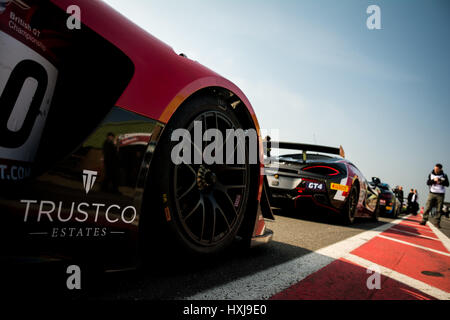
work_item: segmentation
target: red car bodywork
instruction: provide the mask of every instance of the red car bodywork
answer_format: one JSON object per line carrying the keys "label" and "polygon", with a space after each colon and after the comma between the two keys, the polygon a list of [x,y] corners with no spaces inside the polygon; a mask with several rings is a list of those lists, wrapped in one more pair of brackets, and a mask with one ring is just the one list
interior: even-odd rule
{"label": "red car bodywork", "polygon": [[[251,104],[240,89],[231,82],[197,62],[179,55],[169,46],[154,37],[130,21],[103,2],[95,0],[53,0],[49,1],[65,12],[69,6],[76,5],[81,9],[81,22],[90,29],[113,45],[129,58],[134,66],[134,72],[130,81],[116,102],[115,106],[153,120],[166,125],[172,116],[183,103],[194,94],[206,88],[221,88],[228,91],[238,98],[243,105],[248,117],[251,121],[250,127],[254,128],[259,135],[260,131],[258,122]],[[263,154],[262,142],[259,136],[259,156],[261,172],[252,184],[257,187],[257,206],[252,238],[252,244],[266,241],[264,220],[261,208],[261,197],[263,190]],[[59,34],[55,34],[51,30],[42,33],[40,40],[50,49],[58,48],[60,44]],[[32,9],[27,13],[25,19],[31,18],[33,14],[33,5],[39,5],[39,1],[30,1],[29,5]],[[5,27],[2,31],[14,37],[14,32]],[[3,25],[6,26],[8,17],[4,14]],[[15,5],[12,0],[7,6]],[[27,45],[24,39],[20,41]]]}
{"label": "red car bodywork", "polygon": [[171,116],[186,99],[198,90],[208,87],[221,87],[229,90],[239,97],[246,106],[253,120],[256,129],[259,134],[259,127],[254,110],[246,97],[239,88],[231,82],[197,62],[183,57],[175,53],[171,47],[149,34],[103,2],[96,0],[83,0],[79,1],[67,0],[53,0],[54,3],[64,10],[71,5],[76,4],[81,8],[82,22],[123,51],[133,62],[135,66],[135,73],[129,85],[116,104],[123,108],[131,110],[147,117],[167,123]]}

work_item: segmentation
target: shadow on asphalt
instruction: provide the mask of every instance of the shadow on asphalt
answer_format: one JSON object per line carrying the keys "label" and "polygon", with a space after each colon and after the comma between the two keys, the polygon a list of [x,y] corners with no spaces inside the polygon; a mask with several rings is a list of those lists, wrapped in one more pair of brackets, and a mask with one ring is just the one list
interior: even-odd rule
{"label": "shadow on asphalt", "polygon": [[[0,271],[1,293],[3,300],[18,299],[95,300],[111,300],[174,299],[191,296],[199,292],[219,286],[284,263],[313,252],[305,248],[275,241],[266,245],[250,249],[244,249],[237,241],[230,249],[217,256],[211,257],[185,257],[168,252],[153,255],[147,266],[137,270],[108,273],[99,271],[93,266],[81,265],[82,273],[82,289],[70,291],[66,286],[68,262],[57,262],[50,264],[36,264],[20,265],[9,267],[2,266]],[[341,225],[341,221],[326,215],[302,215],[295,218],[321,223]],[[371,222],[367,219],[359,219],[355,224],[346,227],[362,230],[369,230],[391,221]]]}
{"label": "shadow on asphalt", "polygon": [[[312,222],[344,227],[362,230],[368,230],[374,228],[378,226],[396,220],[391,217],[380,217],[378,222],[373,221],[369,218],[355,218],[354,224],[347,224],[343,221],[342,217],[339,213],[335,213],[328,210],[319,208],[312,207],[308,207],[303,209],[296,209],[292,208],[288,209],[273,208],[275,215]],[[404,217],[401,214],[398,218]]]}
{"label": "shadow on asphalt", "polygon": [[15,299],[26,299],[87,300],[95,299],[105,300],[122,299],[126,300],[155,299],[173,299],[190,296],[202,291],[221,285],[283,263],[312,252],[300,247],[274,241],[267,245],[246,250],[237,244],[231,249],[218,256],[207,258],[172,257],[168,254],[156,256],[148,266],[132,271],[110,272],[100,272],[93,266],[81,265],[82,275],[81,290],[68,290],[66,286],[67,275],[66,270],[71,263],[61,262],[21,265],[10,267],[3,266],[0,271],[1,295],[4,300]]}

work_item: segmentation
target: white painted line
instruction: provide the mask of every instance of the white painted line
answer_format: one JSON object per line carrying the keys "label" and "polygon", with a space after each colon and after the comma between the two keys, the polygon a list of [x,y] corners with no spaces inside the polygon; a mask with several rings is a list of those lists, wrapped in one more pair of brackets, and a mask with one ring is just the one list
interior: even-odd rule
{"label": "white painted line", "polygon": [[[441,241],[437,238],[435,238],[422,235],[415,233],[410,232],[395,228],[396,227],[392,227],[391,229],[396,231],[399,232],[415,236],[416,237],[428,239],[437,241]],[[388,229],[387,231],[389,231]]]}
{"label": "white painted line", "polygon": [[372,268],[376,265],[379,269],[380,273],[385,276],[405,284],[420,291],[440,300],[450,300],[450,294],[440,289],[434,287],[421,281],[415,279],[400,273],[393,270],[374,263],[370,261],[357,256],[352,254],[347,254],[343,258],[348,260],[359,265],[368,269]]}
{"label": "white painted line", "polygon": [[334,261],[364,244],[382,232],[392,227],[392,225],[400,223],[403,219],[399,219],[382,225],[371,230],[366,231],[344,240],[300,257],[228,283],[196,294],[192,296],[183,298],[189,300],[240,300],[244,299],[253,300],[267,299],[276,294],[295,284]]}
{"label": "white painted line", "polygon": [[401,240],[389,237],[390,236],[381,235],[381,233],[378,237],[393,241],[411,246],[423,249],[429,251],[439,254],[443,255],[448,256],[450,257],[450,254],[445,252],[430,248],[419,245]]}
{"label": "white painted line", "polygon": [[450,253],[450,239],[444,234],[436,227],[431,223],[428,220],[427,224],[434,232],[438,238],[442,241],[443,244]]}

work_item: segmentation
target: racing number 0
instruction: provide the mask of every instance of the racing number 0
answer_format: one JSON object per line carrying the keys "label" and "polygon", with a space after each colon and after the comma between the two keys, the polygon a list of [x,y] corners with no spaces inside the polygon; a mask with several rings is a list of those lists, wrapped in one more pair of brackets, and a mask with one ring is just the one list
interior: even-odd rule
{"label": "racing number 0", "polygon": [[[37,118],[40,112],[40,108],[47,89],[48,79],[47,70],[37,62],[30,60],[23,60],[16,65],[11,74],[0,97],[0,146],[10,148],[17,148],[23,145],[28,139]],[[21,128],[16,131],[8,129],[8,121],[18,100],[24,84],[27,78],[34,78],[37,82],[37,87],[35,91],[26,115],[25,115]]]}

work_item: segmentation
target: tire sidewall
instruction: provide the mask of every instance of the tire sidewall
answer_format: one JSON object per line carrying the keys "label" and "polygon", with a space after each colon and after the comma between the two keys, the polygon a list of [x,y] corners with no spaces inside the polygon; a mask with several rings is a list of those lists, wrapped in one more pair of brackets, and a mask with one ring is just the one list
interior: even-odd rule
{"label": "tire sidewall", "polygon": [[354,223],[356,213],[357,209],[357,202],[353,210],[353,214],[351,211],[352,211],[351,206],[352,197],[356,197],[356,203],[358,200],[358,191],[357,186],[353,185],[350,191],[349,196],[346,203],[344,212],[344,221],[346,224],[350,224]]}

